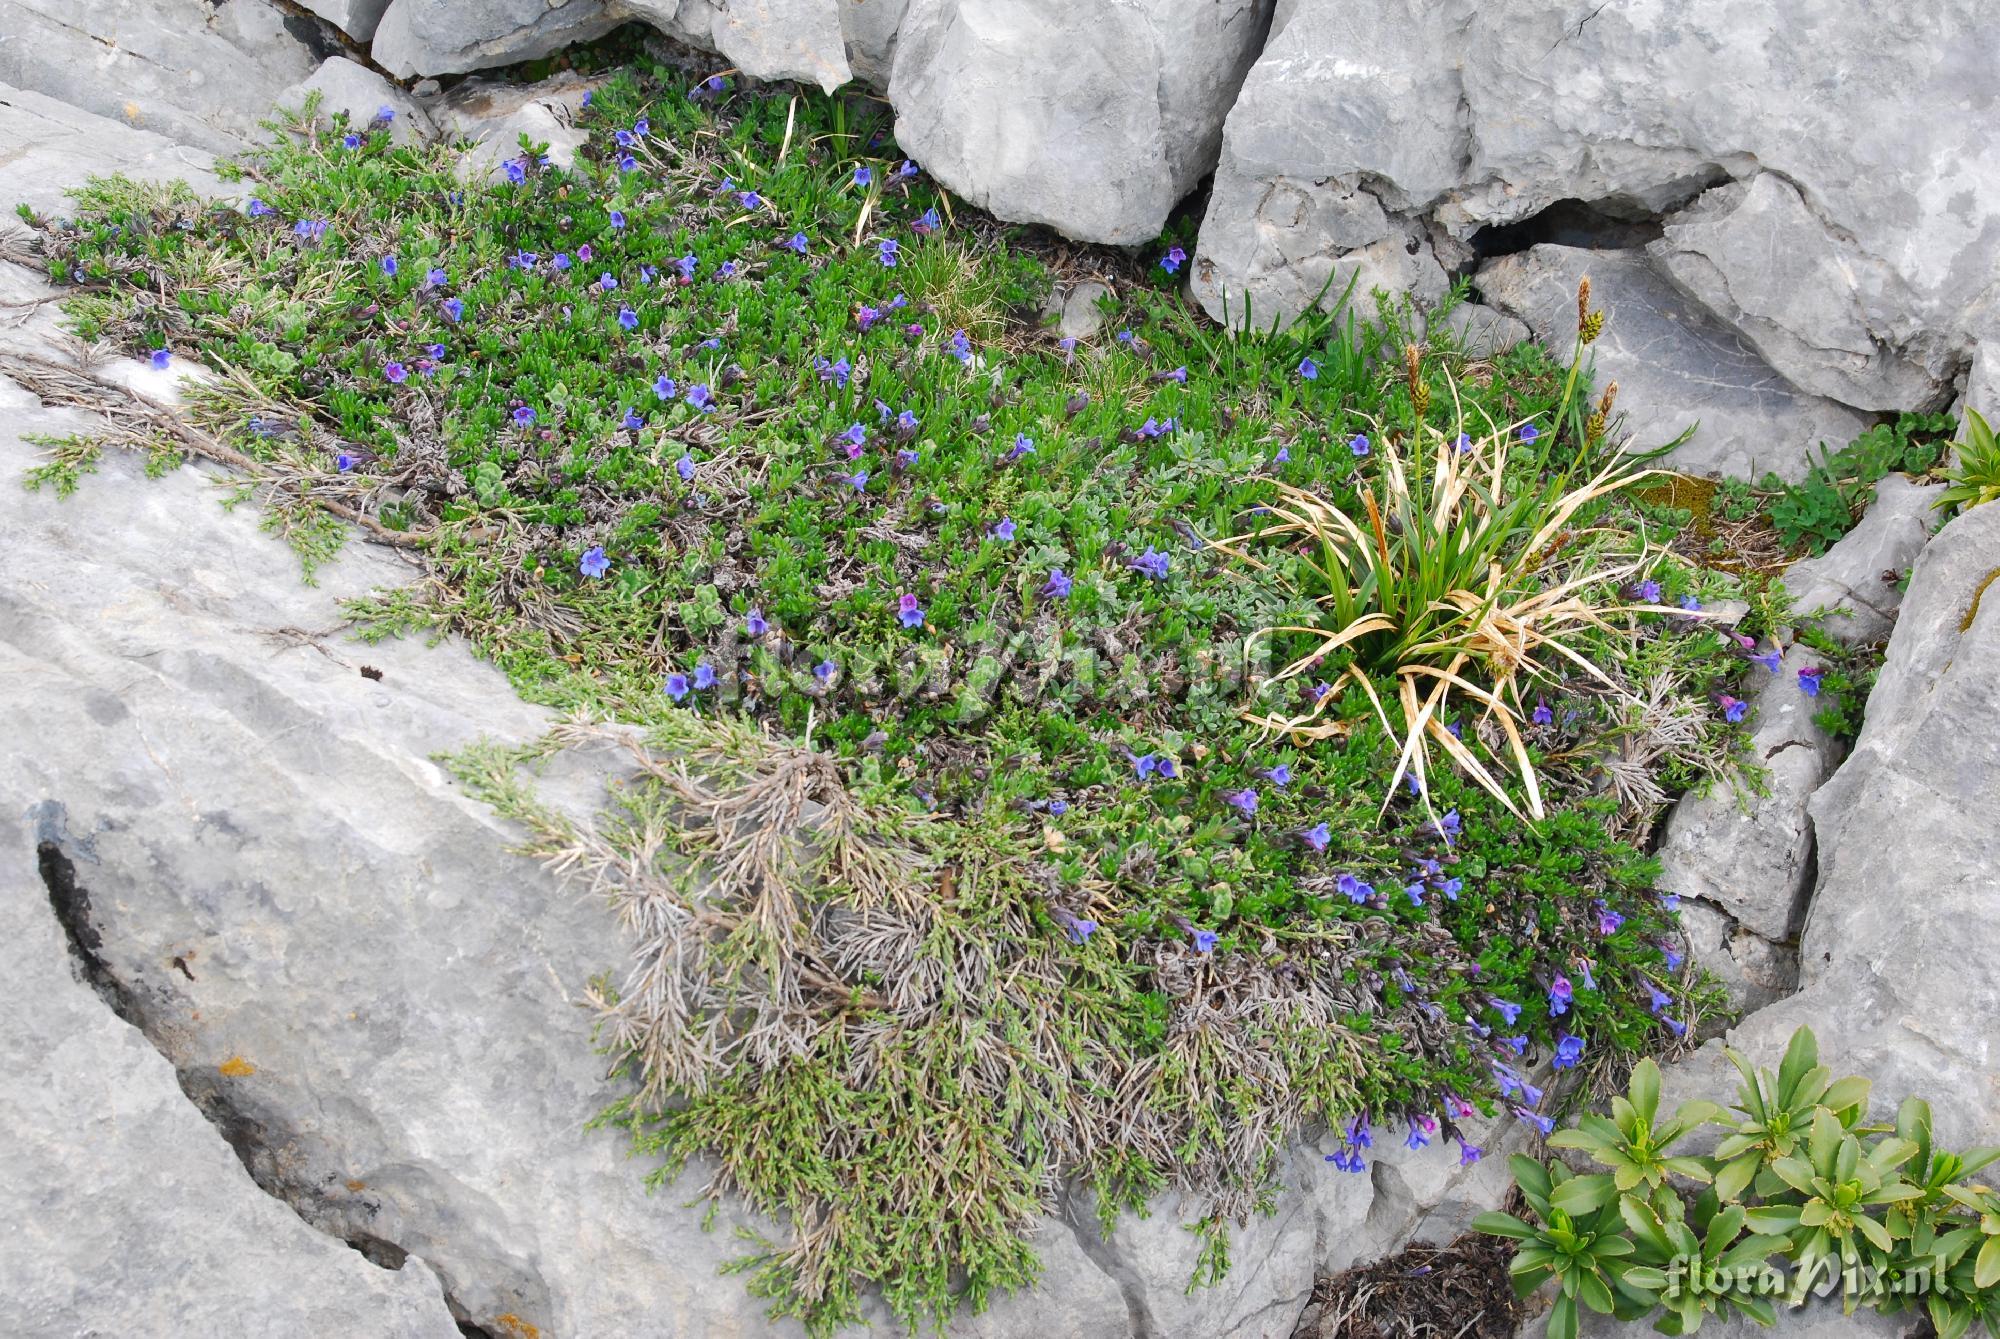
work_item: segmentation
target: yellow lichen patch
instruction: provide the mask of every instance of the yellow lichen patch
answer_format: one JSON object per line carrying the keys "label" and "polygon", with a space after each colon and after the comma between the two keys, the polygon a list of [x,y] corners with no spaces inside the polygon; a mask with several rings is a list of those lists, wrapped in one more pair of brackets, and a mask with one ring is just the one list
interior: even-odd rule
{"label": "yellow lichen patch", "polygon": [[246,1077],[256,1073],[256,1066],[239,1055],[233,1055],[219,1065],[219,1072],[228,1077]]}
{"label": "yellow lichen patch", "polygon": [[540,1331],[538,1327],[521,1319],[512,1312],[495,1317],[495,1324],[507,1335],[517,1339],[539,1339]]}
{"label": "yellow lichen patch", "polygon": [[1968,608],[1959,626],[1960,633],[1969,632],[1975,622],[1983,599],[1987,591],[2000,577],[2000,568],[1995,568],[1986,575],[1974,592]]}
{"label": "yellow lichen patch", "polygon": [[1633,495],[1640,500],[1655,505],[1687,510],[1692,518],[1692,526],[1699,537],[1705,540],[1714,536],[1713,502],[1718,486],[1717,480],[1677,474],[1663,474],[1655,483],[1634,490]]}
{"label": "yellow lichen patch", "polygon": [[367,1182],[357,1179],[349,1179],[345,1183],[347,1189],[352,1192],[359,1192],[366,1189]]}

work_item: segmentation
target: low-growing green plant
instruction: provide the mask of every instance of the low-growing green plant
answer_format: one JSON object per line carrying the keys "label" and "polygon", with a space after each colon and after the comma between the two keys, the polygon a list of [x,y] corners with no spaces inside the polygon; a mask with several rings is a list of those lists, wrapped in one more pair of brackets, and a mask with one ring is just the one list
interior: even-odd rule
{"label": "low-growing green plant", "polygon": [[[1553,1280],[1558,1286],[1547,1333],[1566,1339],[1578,1329],[1579,1306],[1630,1321],[1658,1312],[1655,1327],[1667,1334],[1693,1334],[1708,1316],[1729,1309],[1772,1325],[1774,1295],[1797,1307],[1829,1276],[1842,1278],[1844,1311],[1866,1303],[1891,1313],[1921,1297],[1941,1335],[1960,1336],[1975,1322],[2000,1320],[2000,1194],[1968,1179],[2000,1157],[1995,1147],[1953,1153],[1934,1147],[1930,1107],[1917,1098],[1905,1099],[1894,1127],[1867,1125],[1868,1080],[1835,1077],[1818,1062],[1816,1039],[1803,1027],[1794,1034],[1776,1071],[1755,1069],[1733,1050],[1727,1053],[1743,1077],[1732,1116],[1707,1101],[1685,1104],[1668,1121],[1655,1123],[1661,1074],[1648,1060],[1635,1067],[1626,1095],[1612,1099],[1613,1119],[1590,1115],[1550,1140],[1551,1147],[1578,1149],[1614,1171],[1582,1175],[1520,1156],[1510,1162],[1535,1225],[1507,1213],[1484,1213],[1473,1226],[1521,1242],[1512,1268],[1522,1296]],[[1728,1130],[1710,1155],[1673,1155],[1672,1146],[1704,1123]]]}
{"label": "low-growing green plant", "polygon": [[1772,495],[1768,503],[1769,518],[1786,547],[1821,554],[1851,528],[1858,513],[1872,497],[1875,483],[1893,471],[1920,475],[1934,468],[1957,425],[1949,415],[1902,413],[1892,422],[1872,426],[1842,449],[1830,453],[1822,443],[1820,458],[1798,484],[1788,484],[1769,474],[1761,486]]}
{"label": "low-growing green plant", "polygon": [[2000,444],[1992,427],[1978,410],[1967,409],[1963,440],[1958,444],[1959,462],[1944,472],[1949,486],[1933,505],[1939,509],[1954,507],[1967,508],[2000,499]]}

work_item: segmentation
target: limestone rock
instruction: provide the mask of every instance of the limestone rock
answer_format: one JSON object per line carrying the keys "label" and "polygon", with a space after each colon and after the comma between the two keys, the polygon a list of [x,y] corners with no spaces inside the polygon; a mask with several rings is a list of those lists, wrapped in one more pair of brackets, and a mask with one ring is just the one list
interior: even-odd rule
{"label": "limestone rock", "polygon": [[309,21],[290,18],[263,0],[0,0],[0,82],[42,93],[82,109],[216,153],[235,152],[264,138],[259,126],[287,89],[310,76],[319,62]]}
{"label": "limestone rock", "polygon": [[1073,288],[1061,303],[1058,329],[1063,338],[1086,340],[1101,332],[1106,318],[1098,306],[1101,300],[1112,295],[1112,288],[1101,282],[1087,279]]}
{"label": "limestone rock", "polygon": [[1529,340],[1533,335],[1525,323],[1483,304],[1463,301],[1453,306],[1443,317],[1443,325],[1450,330],[1461,348],[1477,356],[1492,356]]}
{"label": "limestone rock", "polygon": [[373,59],[397,78],[458,73],[543,57],[565,46],[601,37],[621,21],[621,15],[598,0],[403,0],[393,0],[380,19],[372,44]]}
{"label": "limestone rock", "polygon": [[69,213],[67,190],[92,175],[124,173],[136,180],[155,182],[184,180],[204,195],[222,195],[228,188],[214,173],[213,155],[86,111],[35,92],[0,84],[0,211],[11,216],[14,206],[25,203],[38,212],[59,217]]}
{"label": "limestone rock", "polygon": [[855,77],[878,89],[886,90],[889,83],[898,31],[911,0],[837,0],[841,28],[845,37],[847,61]]}
{"label": "limestone rock", "polygon": [[1764,771],[1765,794],[1749,794],[1721,784],[1708,794],[1686,796],[1670,814],[1659,854],[1663,864],[1660,888],[1713,905],[1755,934],[1776,943],[1793,937],[1812,870],[1813,834],[1805,806],[1840,758],[1839,745],[1812,721],[1816,703],[1798,688],[1797,671],[1817,663],[1818,656],[1797,643],[1786,649],[1777,674],[1756,666],[1747,671],[1757,677],[1740,689],[1750,706],[1751,754]]}
{"label": "limestone rock", "polygon": [[1769,470],[1790,481],[1804,476],[1810,451],[1822,443],[1842,447],[1868,425],[1865,419],[1837,403],[1798,391],[1658,273],[1642,251],[1603,251],[1543,244],[1482,264],[1475,282],[1488,304],[1525,322],[1537,337],[1566,356],[1576,334],[1576,291],[1580,278],[1591,277],[1593,304],[1608,314],[1602,335],[1586,352],[1594,358],[1599,384],[1616,381],[1620,388],[1617,405],[1638,448],[1659,446],[1698,421],[1694,438],[1674,453],[1670,462],[1683,472],[1757,479]]}
{"label": "limestone rock", "polygon": [[849,0],[672,0],[664,5],[655,0],[637,0],[624,6],[673,36],[716,50],[747,77],[763,80],[790,79],[814,83],[828,93],[851,79],[841,8]]}
{"label": "limestone rock", "polygon": [[316,92],[321,96],[320,112],[328,117],[337,112],[347,112],[349,126],[360,128],[370,125],[384,108],[395,114],[389,124],[393,138],[400,143],[416,142],[436,134],[428,113],[399,88],[366,67],[342,56],[328,59],[311,77],[279,98],[279,105],[289,108],[302,107],[308,95]]}
{"label": "limestone rock", "polygon": [[890,90],[901,146],[939,180],[975,204],[1012,221],[1044,223],[1075,239],[1128,244],[1155,238],[1171,209],[1213,165],[1224,116],[1264,36],[1271,0],[1232,0],[1196,7],[1154,0],[911,0],[898,34]]}
{"label": "limestone rock", "polygon": [[548,144],[547,155],[552,166],[566,169],[574,164],[576,151],[586,143],[589,135],[574,124],[592,82],[574,75],[561,75],[529,86],[472,79],[452,90],[435,108],[436,121],[454,137],[472,141],[473,146],[460,161],[457,170],[462,179],[501,177],[504,161],[520,157],[519,140],[524,133],[532,143]]}
{"label": "limestone rock", "polygon": [[1937,348],[1928,367],[1921,352],[1899,347],[1915,331],[1895,328],[1888,314],[1912,310],[1914,302],[1893,268],[1873,256],[1857,256],[1807,205],[1796,186],[1769,172],[1709,191],[1667,223],[1664,238],[1649,245],[1649,253],[1678,286],[1737,331],[1767,362],[1803,390],[1861,408],[1882,411],[1937,408],[1949,397],[1949,365]]}
{"label": "limestone rock", "polygon": [[1888,637],[1903,599],[1902,581],[1943,516],[1932,507],[1944,484],[1918,485],[1902,475],[1890,475],[1876,485],[1876,497],[1859,523],[1823,556],[1799,560],[1785,574],[1785,584],[1793,609],[1803,616],[1823,612],[1822,626],[1828,633],[1849,646],[1878,642]]}
{"label": "limestone rock", "polygon": [[328,21],[358,43],[366,43],[371,39],[390,0],[300,0],[304,7]]}

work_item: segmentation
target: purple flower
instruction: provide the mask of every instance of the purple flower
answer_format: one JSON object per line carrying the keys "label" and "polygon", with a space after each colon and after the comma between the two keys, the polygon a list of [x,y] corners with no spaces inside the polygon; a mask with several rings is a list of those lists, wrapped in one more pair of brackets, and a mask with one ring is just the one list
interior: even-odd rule
{"label": "purple flower", "polygon": [[1158,380],[1171,381],[1185,385],[1189,374],[1186,366],[1179,366],[1172,370],[1159,375]]}
{"label": "purple flower", "polygon": [[969,367],[974,360],[967,332],[963,328],[954,331],[947,344],[947,353],[962,365]]}
{"label": "purple flower", "polygon": [[1532,713],[1531,720],[1534,725],[1541,726],[1550,725],[1553,721],[1553,713],[1543,700],[1538,698],[1537,704]]}
{"label": "purple flower", "polygon": [[1015,522],[1010,518],[1004,518],[991,527],[991,533],[995,538],[1004,542],[1011,542],[1016,536],[1017,527]]}
{"label": "purple flower", "polygon": [[631,173],[639,170],[639,163],[635,156],[629,153],[625,153],[618,156],[617,165],[621,173]]}
{"label": "purple flower", "polygon": [[895,464],[898,469],[907,469],[912,468],[918,463],[919,453],[912,448],[904,447],[897,450],[895,458]]}
{"label": "purple flower", "polygon": [[920,421],[912,411],[906,409],[897,414],[895,421],[895,431],[899,437],[907,439],[915,435],[920,425]]}
{"label": "purple flower", "polygon": [[465,305],[463,301],[454,297],[445,300],[441,305],[446,317],[455,324],[462,320],[465,310]]}
{"label": "purple flower", "polygon": [[738,199],[741,206],[746,209],[755,210],[761,206],[761,198],[756,191],[746,191],[738,193]]}
{"label": "purple flower", "polygon": [[1405,891],[1414,905],[1420,907],[1424,906],[1424,884],[1420,881],[1413,881],[1405,885]]}
{"label": "purple flower", "polygon": [[1575,1067],[1583,1054],[1584,1044],[1581,1039],[1567,1033],[1560,1033],[1552,1065],[1557,1070]]}
{"label": "purple flower", "polygon": [[807,255],[809,246],[807,236],[802,232],[796,232],[781,245],[800,255]]}
{"label": "purple flower", "polygon": [[1648,982],[1647,988],[1649,995],[1649,1011],[1656,1016],[1672,1003],[1672,997]]}
{"label": "purple flower", "polygon": [[625,429],[636,432],[644,427],[644,420],[634,409],[628,408],[624,411],[622,425]]}
{"label": "purple flower", "polygon": [[1337,891],[1348,897],[1351,903],[1358,905],[1364,903],[1374,896],[1374,889],[1371,885],[1358,879],[1351,874],[1343,873],[1338,878],[1336,882]]}
{"label": "purple flower", "polygon": [[929,235],[940,229],[942,225],[942,220],[936,208],[932,206],[911,225],[914,231],[921,235]]}
{"label": "purple flower", "polygon": [[921,169],[911,160],[905,158],[895,171],[894,175],[897,180],[907,180],[915,177],[920,174]]}
{"label": "purple flower", "polygon": [[1274,457],[1274,463],[1288,463],[1291,459],[1288,446],[1281,446],[1276,453]]}
{"label": "purple flower", "polygon": [[[163,348],[153,351],[150,357],[150,366],[157,371],[164,371],[168,369],[171,359],[171,354],[169,350]],[[392,380],[401,380],[401,377],[392,377]],[[393,363],[389,366],[400,366]]]}
{"label": "purple flower", "polygon": [[684,482],[692,482],[696,472],[696,464],[690,454],[685,453],[677,460],[675,468],[678,475]]}
{"label": "purple flower", "polygon": [[1717,703],[1723,710],[1725,718],[1729,723],[1737,723],[1743,720],[1747,711],[1747,703],[1727,694],[1719,694],[1716,698]]}
{"label": "purple flower", "polygon": [[698,690],[706,690],[715,686],[717,678],[713,669],[706,660],[697,664],[693,677],[693,687]]}
{"label": "purple flower", "polygon": [[1251,788],[1245,788],[1237,791],[1225,793],[1223,797],[1227,803],[1238,809],[1246,816],[1255,816],[1259,806],[1259,799],[1257,791]]}
{"label": "purple flower", "polygon": [[691,281],[695,275],[699,262],[697,256],[691,254],[685,254],[673,263],[684,281]]}
{"label": "purple flower", "polygon": [[1141,780],[1158,774],[1159,761],[1156,755],[1150,753],[1133,757],[1133,762],[1136,774]]}
{"label": "purple flower", "polygon": [[1313,827],[1302,831],[1300,835],[1303,841],[1316,853],[1326,852],[1330,843],[1330,824],[1323,821]]}
{"label": "purple flower", "polygon": [[1302,379],[1310,381],[1318,378],[1320,369],[1317,363],[1310,356],[1302,358],[1298,365],[1297,372]]}
{"label": "purple flower", "polygon": [[1071,916],[1067,920],[1067,932],[1071,942],[1081,945],[1099,928],[1098,923],[1090,919]]}
{"label": "purple flower", "polygon": [[1048,803],[1048,810],[1052,816],[1060,817],[1068,811],[1068,806],[1066,802],[1060,799],[1051,799]]}
{"label": "purple flower", "polygon": [[1456,440],[1456,450],[1461,454],[1468,454],[1472,449],[1472,441],[1468,434],[1461,433]]}
{"label": "purple flower", "polygon": [[606,573],[610,565],[610,561],[601,546],[593,546],[582,555],[579,567],[583,576],[593,579],[601,579]]}
{"label": "purple flower", "polygon": [[525,405],[515,407],[512,413],[512,419],[516,426],[524,428],[532,426],[536,421],[537,417],[535,409]]}
{"label": "purple flower", "polygon": [[865,188],[872,184],[873,176],[872,169],[866,166],[860,166],[855,168],[852,179],[853,185],[858,188]]}
{"label": "purple flower", "polygon": [[1261,774],[1279,788],[1285,788],[1294,777],[1288,764],[1282,762],[1268,769],[1262,769]]}
{"label": "purple flower", "polygon": [[1149,544],[1143,554],[1130,560],[1127,565],[1156,581],[1165,580],[1168,576],[1170,559],[1169,555],[1157,551]]}
{"label": "purple flower", "polygon": [[628,306],[622,306],[617,317],[618,324],[625,330],[629,332],[637,329],[640,319],[635,311]]}
{"label": "purple flower", "polygon": [[1218,933],[1210,930],[1197,929],[1192,932],[1194,947],[1199,954],[1210,954],[1215,948],[1219,938]]}
{"label": "purple flower", "polygon": [[399,268],[398,259],[393,255],[383,255],[379,261],[379,267],[384,276],[393,278],[397,275]]}
{"label": "purple flower", "polygon": [[1461,1167],[1471,1166],[1479,1161],[1483,1155],[1483,1149],[1466,1143],[1461,1140]]}
{"label": "purple flower", "polygon": [[1677,1038],[1684,1037],[1688,1028],[1684,1022],[1671,1018],[1664,1018],[1662,1021]]}
{"label": "purple flower", "polygon": [[1072,579],[1060,568],[1054,568],[1039,592],[1046,597],[1065,599],[1070,596],[1073,586]]}
{"label": "purple flower", "polygon": [[1693,593],[1682,596],[1679,603],[1682,610],[1690,612],[1700,612],[1703,607],[1699,599]]}
{"label": "purple flower", "polygon": [[321,241],[327,230],[328,224],[325,220],[315,219],[304,219],[294,223],[293,232],[301,238],[314,242]]}
{"label": "purple flower", "polygon": [[1660,584],[1654,580],[1648,579],[1639,585],[1639,594],[1642,601],[1651,604],[1658,604],[1662,596],[1662,590]]}
{"label": "purple flower", "polygon": [[1439,835],[1448,840],[1459,835],[1462,830],[1462,823],[1458,810],[1452,809],[1429,826]]}
{"label": "purple flower", "polygon": [[837,360],[829,361],[822,357],[816,358],[814,366],[821,382],[833,382],[843,389],[847,387],[852,371],[851,362],[843,356]]}
{"label": "purple flower", "polygon": [[558,251],[552,255],[551,262],[553,268],[560,272],[567,272],[572,266],[573,262],[567,253]]}
{"label": "purple flower", "polygon": [[769,624],[760,609],[752,607],[746,614],[744,629],[747,635],[753,638],[761,638],[769,632]]}
{"label": "purple flower", "polygon": [[715,407],[715,402],[706,383],[696,385],[686,394],[685,401],[701,413],[711,412]]}
{"label": "purple flower", "polygon": [[690,681],[686,674],[679,672],[672,672],[665,675],[664,685],[666,693],[675,701],[683,700],[688,696],[690,689]]}
{"label": "purple flower", "polygon": [[1438,890],[1451,900],[1456,902],[1463,887],[1462,879],[1455,877],[1442,880],[1437,884]]}
{"label": "purple flower", "polygon": [[346,452],[337,454],[335,462],[337,471],[344,473],[350,471],[358,462],[356,457]]}
{"label": "purple flower", "polygon": [[1404,1142],[1406,1147],[1412,1150],[1420,1149],[1426,1147],[1429,1142],[1428,1134],[1416,1119],[1412,1119]]}
{"label": "purple flower", "polygon": [[1371,449],[1371,445],[1368,437],[1363,434],[1355,434],[1349,441],[1350,450],[1356,458],[1369,456]]}
{"label": "purple flower", "polygon": [[1510,1026],[1515,1024],[1523,1009],[1522,1005],[1497,997],[1489,997],[1488,1005],[1501,1015],[1505,1024]]}
{"label": "purple flower", "polygon": [[1554,1131],[1555,1125],[1553,1118],[1517,1106],[1512,1109],[1517,1118],[1538,1130],[1545,1137]]}
{"label": "purple flower", "polygon": [[675,380],[663,374],[656,379],[653,388],[658,399],[664,402],[673,400],[679,392]]}
{"label": "purple flower", "polygon": [[1526,1034],[1504,1037],[1500,1039],[1502,1043],[1507,1046],[1518,1056],[1523,1055],[1529,1043],[1529,1039]]}
{"label": "purple flower", "polygon": [[865,470],[857,470],[853,474],[840,476],[842,481],[846,483],[857,493],[865,492],[869,478],[869,472]]}
{"label": "purple flower", "polygon": [[1525,444],[1533,444],[1539,437],[1539,430],[1531,423],[1522,426],[1519,431],[1519,438]]}
{"label": "purple flower", "polygon": [[[406,367],[398,361],[391,360],[384,364],[383,373],[386,379],[392,383],[401,384],[406,382],[408,373]],[[163,360],[157,355],[155,361],[155,366],[163,366]]]}
{"label": "purple flower", "polygon": [[901,623],[905,628],[918,628],[924,625],[925,615],[916,596],[910,593],[902,593],[898,600],[898,616]]}
{"label": "purple flower", "polygon": [[1766,668],[1770,673],[1775,674],[1779,672],[1782,656],[1782,650],[1775,647],[1769,651],[1762,654],[1748,656],[1750,662]]}
{"label": "purple flower", "polygon": [[1170,274],[1175,274],[1186,260],[1186,254],[1180,246],[1176,245],[1169,249],[1160,262],[1160,268]]}
{"label": "purple flower", "polygon": [[1033,439],[1025,434],[1017,434],[1013,445],[1005,456],[1006,460],[1011,462],[1035,453],[1035,445]]}
{"label": "purple flower", "polygon": [[246,206],[248,214],[253,218],[271,216],[277,213],[275,209],[256,197],[252,197],[248,201]]}
{"label": "purple flower", "polygon": [[343,144],[345,148],[352,150],[361,147],[362,139],[360,135],[355,133],[348,133],[343,138]]}
{"label": "purple flower", "polygon": [[618,283],[614,275],[607,271],[601,274],[596,286],[602,291],[607,292],[614,290],[618,287]]}
{"label": "purple flower", "polygon": [[1610,910],[1606,905],[1601,902],[1598,905],[1598,933],[1603,936],[1614,934],[1625,921],[1623,916]]}
{"label": "purple flower", "polygon": [[814,666],[813,673],[823,683],[829,683],[838,671],[838,664],[829,658]]}
{"label": "purple flower", "polygon": [[1548,991],[1549,1009],[1552,1016],[1560,1016],[1568,1011],[1573,999],[1573,986],[1565,975],[1558,974]]}
{"label": "purple flower", "polygon": [[863,424],[858,422],[850,424],[835,440],[845,443],[850,458],[855,458],[866,444],[867,430]]}
{"label": "purple flower", "polygon": [[609,211],[609,225],[614,230],[623,230],[627,224],[626,216],[622,211],[614,209]]}
{"label": "purple flower", "polygon": [[1821,690],[1821,678],[1825,668],[1818,666],[1800,667],[1796,677],[1800,690],[1810,698],[1817,698]]}

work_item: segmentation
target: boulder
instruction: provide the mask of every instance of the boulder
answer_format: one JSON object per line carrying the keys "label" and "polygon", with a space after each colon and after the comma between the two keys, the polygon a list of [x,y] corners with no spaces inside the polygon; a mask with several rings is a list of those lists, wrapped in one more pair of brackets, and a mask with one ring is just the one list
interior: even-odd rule
{"label": "boulder", "polygon": [[889,84],[897,35],[910,0],[836,0],[841,28],[845,38],[847,61],[855,77],[879,90],[886,90]]}
{"label": "boulder", "polygon": [[0,82],[44,94],[82,109],[216,153],[236,152],[265,138],[259,126],[288,89],[310,76],[320,62],[311,21],[290,17],[263,0],[0,0]]}
{"label": "boulder", "polygon": [[1594,361],[1598,383],[1618,382],[1617,406],[1637,447],[1659,446],[1698,422],[1694,437],[1668,458],[1673,467],[1687,473],[1757,479],[1769,471],[1793,482],[1805,475],[1809,453],[1821,444],[1842,447],[1867,426],[1867,420],[1836,402],[1800,392],[1660,274],[1642,250],[1602,250],[1541,244],[1522,252],[1493,258],[1479,268],[1476,284],[1487,304],[1526,323],[1538,338],[1566,357],[1577,331],[1576,293],[1581,278],[1591,278],[1593,305],[1607,313],[1602,335],[1585,351]]}
{"label": "boulder", "polygon": [[1213,167],[1223,118],[1262,42],[1271,11],[1270,0],[1230,0],[1198,7],[1152,0],[910,0],[897,37],[890,87],[899,144],[935,177],[968,200],[1011,221],[1041,223],[1080,240],[1136,245],[1156,238],[1173,206]]}
{"label": "boulder", "polygon": [[1286,310],[1350,254],[1371,255],[1378,275],[1387,246],[1435,247],[1447,267],[1464,262],[1485,228],[1531,222],[1550,206],[1578,201],[1608,218],[1667,227],[1659,247],[1672,275],[1727,321],[1738,320],[1761,359],[1800,389],[1870,410],[1942,403],[1968,352],[1991,275],[2000,269],[2000,205],[1982,185],[2000,172],[2000,142],[1985,130],[2000,36],[1980,0],[1939,0],[1919,13],[1885,0],[1647,0],[1599,9],[1558,0],[1398,0],[1362,8],[1336,0],[1293,0],[1229,115],[1194,272],[1196,293],[1215,315],[1226,293],[1235,309]]}
{"label": "boulder", "polygon": [[419,0],[393,0],[381,17],[371,46],[374,61],[397,79],[465,72],[539,58],[572,44],[593,40],[617,26],[623,16],[598,0]]}
{"label": "boulder", "polygon": [[1943,517],[1933,506],[1944,484],[1919,485],[1903,475],[1889,475],[1876,485],[1875,498],[1859,523],[1824,555],[1795,562],[1785,573],[1784,583],[1793,609],[1800,615],[1817,615],[1824,630],[1844,644],[1859,646],[1887,639],[1903,599],[1903,584],[1911,567]]}
{"label": "boulder", "polygon": [[432,113],[438,125],[455,139],[472,142],[456,170],[462,179],[500,178],[504,162],[520,156],[520,137],[525,134],[531,143],[546,144],[550,164],[565,169],[573,165],[576,152],[588,141],[588,134],[574,124],[594,81],[568,73],[528,85],[473,78],[460,84],[433,107]]}
{"label": "boulder", "polygon": [[393,138],[400,143],[418,142],[436,134],[428,113],[398,87],[370,69],[342,56],[328,59],[311,77],[281,96],[278,103],[285,108],[301,108],[309,95],[319,93],[321,113],[330,117],[337,112],[346,112],[349,126],[362,128],[377,120],[384,109],[394,114],[388,123]]}
{"label": "boulder", "polygon": [[371,39],[390,0],[300,0],[304,7],[332,24],[358,43],[366,43]]}
{"label": "boulder", "polygon": [[16,205],[25,204],[39,212],[59,217],[69,211],[68,191],[91,176],[121,173],[140,181],[185,180],[203,195],[221,195],[229,189],[214,173],[214,157],[209,153],[83,110],[40,93],[0,84],[0,213],[10,218]]}
{"label": "boulder", "polygon": [[[762,80],[787,79],[815,83],[828,93],[851,79],[842,11],[843,0],[627,0],[622,8],[672,36],[718,52],[746,76]],[[892,7],[881,0],[884,12]]]}

